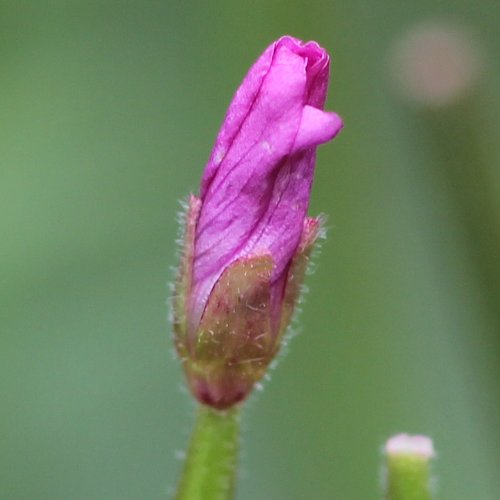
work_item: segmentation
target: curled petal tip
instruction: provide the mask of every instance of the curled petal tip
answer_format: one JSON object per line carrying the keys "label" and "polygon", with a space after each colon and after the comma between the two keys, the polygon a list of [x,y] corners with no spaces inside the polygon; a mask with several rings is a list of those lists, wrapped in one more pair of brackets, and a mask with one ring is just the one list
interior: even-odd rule
{"label": "curled petal tip", "polygon": [[295,141],[294,147],[296,151],[319,145],[329,141],[335,137],[343,127],[342,119],[336,114],[331,112],[327,112],[312,106],[307,105],[304,108],[298,132]]}

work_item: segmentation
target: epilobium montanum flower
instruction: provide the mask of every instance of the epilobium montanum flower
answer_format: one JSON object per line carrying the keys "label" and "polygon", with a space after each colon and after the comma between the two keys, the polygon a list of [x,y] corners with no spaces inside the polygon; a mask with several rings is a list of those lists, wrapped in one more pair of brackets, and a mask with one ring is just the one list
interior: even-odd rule
{"label": "epilobium montanum flower", "polygon": [[203,174],[199,197],[190,196],[186,222],[183,253],[173,298],[175,341],[192,394],[201,402],[219,409],[228,408],[244,399],[262,376],[279,349],[282,336],[288,325],[298,296],[309,254],[320,229],[320,219],[307,217],[317,146],[332,139],[343,126],[338,115],[323,111],[329,77],[329,55],[315,42],[308,43],[286,36],[270,45],[252,67],[233,98]]}

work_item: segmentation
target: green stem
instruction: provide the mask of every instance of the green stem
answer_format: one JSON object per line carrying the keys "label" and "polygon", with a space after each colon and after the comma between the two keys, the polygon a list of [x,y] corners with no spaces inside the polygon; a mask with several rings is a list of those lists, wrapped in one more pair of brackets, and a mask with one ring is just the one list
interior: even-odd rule
{"label": "green stem", "polygon": [[435,455],[433,443],[429,437],[424,435],[410,435],[402,433],[392,437],[387,441],[385,448],[387,473],[386,488],[386,500],[431,500],[430,461]]}
{"label": "green stem", "polygon": [[235,487],[235,480],[237,465],[239,426],[239,408],[236,407],[226,411],[217,411],[204,405],[199,405],[195,426],[175,499],[180,500],[229,500],[233,498]]}
{"label": "green stem", "polygon": [[388,479],[386,500],[431,500],[429,464],[428,459],[413,455],[398,455],[388,458]]}

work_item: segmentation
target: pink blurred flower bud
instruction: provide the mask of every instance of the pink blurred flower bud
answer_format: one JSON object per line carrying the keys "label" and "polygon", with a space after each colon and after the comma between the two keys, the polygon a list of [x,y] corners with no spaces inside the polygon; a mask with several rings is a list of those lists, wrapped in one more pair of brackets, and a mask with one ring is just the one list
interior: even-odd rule
{"label": "pink blurred flower bud", "polygon": [[309,255],[320,230],[320,219],[307,217],[317,146],[332,139],[342,129],[342,121],[336,114],[323,111],[328,84],[329,56],[316,42],[305,42],[286,36],[273,43],[254,64],[236,93],[228,110],[203,176],[199,198],[190,196],[186,223],[184,249],[174,295],[174,325],[176,345],[192,392],[200,402],[220,409],[227,408],[243,400],[262,376],[278,350],[298,297]]}
{"label": "pink blurred flower bud", "polygon": [[391,437],[386,443],[385,448],[385,452],[389,457],[400,456],[412,456],[426,460],[434,457],[435,453],[432,440],[430,437],[423,435],[411,435],[403,433]]}
{"label": "pink blurred flower bud", "polygon": [[406,32],[395,44],[391,51],[389,60],[394,84],[399,93],[404,97],[417,104],[430,107],[439,107],[452,104],[471,91],[480,78],[484,64],[482,51],[475,35],[465,27],[448,22],[435,21],[422,22]]}
{"label": "pink blurred flower bud", "polygon": [[434,487],[431,475],[430,461],[435,457],[435,453],[432,439],[424,435],[409,435],[404,433],[393,436],[386,442],[385,449],[386,461],[384,474],[385,498],[391,500],[413,499],[418,500],[432,500]]}

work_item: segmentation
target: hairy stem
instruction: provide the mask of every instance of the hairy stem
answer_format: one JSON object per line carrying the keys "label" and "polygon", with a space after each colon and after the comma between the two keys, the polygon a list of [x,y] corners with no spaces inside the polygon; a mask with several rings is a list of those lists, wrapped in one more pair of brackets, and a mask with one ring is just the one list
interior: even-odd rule
{"label": "hairy stem", "polygon": [[199,405],[194,429],[175,500],[229,500],[233,498],[235,487],[235,480],[237,465],[239,426],[239,408],[236,407],[226,411],[217,411],[204,405]]}

